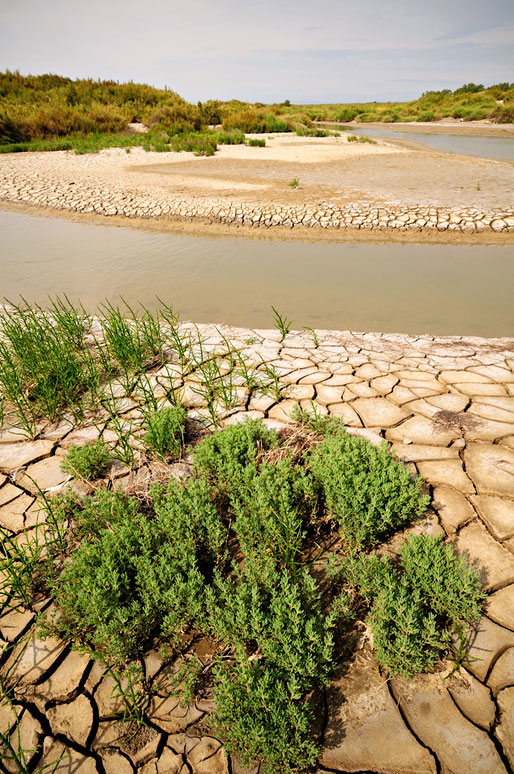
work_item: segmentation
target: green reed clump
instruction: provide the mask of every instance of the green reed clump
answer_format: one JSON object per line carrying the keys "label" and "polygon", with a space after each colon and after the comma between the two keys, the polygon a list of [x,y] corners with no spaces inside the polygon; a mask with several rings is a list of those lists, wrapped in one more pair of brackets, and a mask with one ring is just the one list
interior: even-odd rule
{"label": "green reed clump", "polygon": [[266,140],[264,139],[250,138],[247,143],[250,147],[265,147],[266,145]]}
{"label": "green reed clump", "polygon": [[[245,134],[242,130],[238,129],[232,129],[234,130],[219,132],[217,134],[217,142],[221,145],[233,145],[237,144],[239,145],[245,143]],[[258,141],[261,142],[265,141]]]}
{"label": "green reed clump", "polygon": [[365,439],[353,436],[345,432],[344,428],[339,428],[325,438],[314,450],[309,458],[309,467],[321,487],[328,512],[340,526],[343,537],[349,545],[362,549],[372,547],[389,534],[423,513],[428,505],[430,498],[422,494],[422,481],[420,477],[413,479],[404,465],[388,452],[385,442],[379,449]]}
{"label": "green reed clump", "polygon": [[350,135],[348,136],[347,137],[347,141],[350,142],[356,142],[363,143],[376,144],[376,140],[373,139],[366,136],[360,136]]}
{"label": "green reed clump", "polygon": [[182,151],[191,152],[197,156],[212,156],[216,152],[218,143],[217,136],[212,132],[195,132],[195,133],[173,136],[170,140],[170,147],[174,152]]}
{"label": "green reed clump", "polygon": [[144,685],[144,673],[140,664],[132,663],[119,671],[103,660],[99,659],[101,663],[105,664],[107,673],[114,681],[112,697],[120,699],[122,706],[122,722],[141,727],[148,727],[146,719],[146,710],[149,703],[149,697]]}
{"label": "green reed clump", "polygon": [[163,335],[158,315],[154,316],[143,307],[143,313],[139,316],[125,301],[123,310],[108,303],[103,306],[104,318],[102,325],[106,352],[116,366],[124,373],[136,373],[141,371],[153,357],[162,359]]}
{"label": "green reed clump", "polygon": [[191,385],[191,389],[202,398],[206,405],[212,426],[217,427],[221,408],[230,409],[237,405],[239,399],[234,378],[235,374],[236,360],[231,348],[226,354],[225,358],[221,359],[214,354],[210,355],[204,353],[201,342],[199,342],[199,353],[191,352],[191,363],[195,368],[198,379]]}
{"label": "green reed clump", "polygon": [[165,406],[152,413],[147,417],[146,424],[145,444],[150,453],[155,455],[162,459],[176,459],[180,454],[184,441],[187,412],[184,408],[177,406]]}
{"label": "green reed clump", "polygon": [[451,546],[443,544],[441,536],[418,536],[410,536],[400,549],[400,562],[396,567],[387,556],[380,558],[374,554],[351,559],[346,566],[347,577],[358,589],[370,608],[368,620],[373,632],[375,653],[378,663],[391,674],[401,674],[409,677],[417,672],[430,671],[441,657],[461,650],[458,641],[465,645],[470,628],[479,618],[481,605],[484,595],[480,585],[477,571],[470,566],[463,557],[457,557]]}
{"label": "green reed clump", "polygon": [[19,774],[54,774],[59,770],[64,759],[70,757],[69,753],[64,749],[58,759],[50,763],[34,766],[33,759],[35,759],[37,753],[36,749],[24,747],[22,738],[21,727],[22,720],[16,711],[14,711],[15,719],[14,725],[8,722],[6,728],[0,731],[0,759],[5,765],[7,771],[15,771]]}
{"label": "green reed clump", "polygon": [[46,525],[37,525],[35,529],[23,532],[20,536],[15,536],[8,530],[0,527],[0,598],[5,599],[13,598],[20,601],[28,608],[41,585],[41,566],[46,544]]}
{"label": "green reed clump", "polygon": [[69,448],[66,456],[61,463],[61,468],[63,472],[73,476],[79,476],[84,479],[89,480],[94,480],[101,477],[106,471],[112,458],[112,452],[109,446],[101,439],[97,439],[96,441],[88,443],[80,447],[72,444]]}
{"label": "green reed clump", "polygon": [[89,326],[89,318],[66,300],[56,300],[47,312],[36,305],[30,309],[26,304],[4,308],[0,314],[0,387],[6,400],[14,409],[18,420],[29,434],[34,433],[38,417],[55,420],[64,409],[70,408],[78,420],[82,417],[87,403],[87,397],[97,389],[101,376],[96,359],[84,340],[84,334]]}

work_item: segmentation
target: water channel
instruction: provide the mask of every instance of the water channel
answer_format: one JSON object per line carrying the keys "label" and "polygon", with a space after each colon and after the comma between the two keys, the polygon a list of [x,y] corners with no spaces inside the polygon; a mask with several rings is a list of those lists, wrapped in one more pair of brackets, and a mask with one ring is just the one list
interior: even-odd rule
{"label": "water channel", "polygon": [[183,319],[257,327],[272,327],[271,304],[295,321],[294,327],[310,326],[317,328],[452,335],[514,336],[512,297],[514,266],[512,247],[357,244],[202,237],[140,231],[129,228],[83,224],[60,218],[40,217],[0,210],[0,296],[16,301],[22,294],[27,300],[44,304],[48,296],[66,292],[73,300],[81,300],[90,312],[105,299],[115,301],[121,297],[156,308],[158,296],[175,307]]}
{"label": "water channel", "polygon": [[372,137],[399,139],[422,143],[436,149],[457,154],[488,158],[508,160],[514,160],[514,137],[502,137],[436,133],[412,131],[404,131],[389,129],[362,128],[358,125],[352,126],[345,125],[347,130],[357,134]]}

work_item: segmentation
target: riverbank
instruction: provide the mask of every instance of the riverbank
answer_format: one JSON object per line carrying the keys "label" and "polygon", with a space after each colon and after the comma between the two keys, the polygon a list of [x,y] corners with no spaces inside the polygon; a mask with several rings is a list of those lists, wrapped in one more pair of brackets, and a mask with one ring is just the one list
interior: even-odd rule
{"label": "riverbank", "polygon": [[353,121],[345,123],[330,121],[319,121],[314,123],[333,127],[344,126],[350,127],[358,133],[359,128],[377,129],[391,131],[410,132],[414,134],[428,132],[436,134],[448,134],[484,137],[514,137],[514,124],[494,124],[488,121],[467,121],[444,119],[440,121],[428,122],[373,122],[369,123]]}
{"label": "riverbank", "polygon": [[[219,413],[222,426],[252,417],[282,431],[291,426],[291,413],[295,406],[342,419],[349,432],[377,444],[384,441],[411,470],[424,476],[431,499],[430,509],[412,529],[415,534],[441,535],[478,568],[487,595],[483,615],[470,638],[468,655],[454,675],[452,661],[440,663],[435,674],[417,675],[410,681],[381,674],[374,658],[369,627],[361,621],[352,633],[352,655],[343,654],[324,696],[319,724],[322,749],[319,771],[379,771],[385,774],[433,774],[441,770],[504,774],[514,765],[512,730],[514,707],[514,473],[514,339],[390,335],[341,331],[290,332],[283,339],[279,331],[183,323],[179,335],[200,337],[206,355],[233,345],[248,363],[267,364],[277,370],[279,390],[250,396],[242,384],[237,387],[237,404]],[[149,650],[142,661],[145,679],[157,688],[148,709],[149,729],[131,743],[115,714],[123,709],[112,678],[102,665],[54,638],[41,641],[35,634],[35,610],[7,608],[0,613],[1,648],[20,657],[7,662],[25,748],[38,751],[45,766],[67,753],[61,769],[75,768],[90,774],[114,774],[139,765],[149,772],[166,769],[204,774],[244,772],[237,758],[228,758],[208,722],[214,707],[210,695],[183,707],[169,692],[169,668],[156,650]],[[60,464],[71,444],[82,445],[101,436],[116,449],[116,435],[108,428],[105,419],[79,427],[67,419],[54,425],[42,423],[36,441],[26,441],[8,430],[0,434],[0,524],[13,535],[33,536],[38,509],[37,489],[56,494],[69,484],[82,495],[91,490],[85,482],[62,474]],[[97,487],[117,487],[137,493],[162,476],[162,466],[145,464],[136,474],[118,463]],[[181,395],[191,424],[209,412],[194,375],[185,378]],[[127,397],[118,383],[116,397],[123,425],[133,430],[140,418],[133,394]],[[170,387],[166,370],[156,368],[147,373],[156,395],[161,398]],[[180,480],[192,474],[190,457],[172,465],[170,473]],[[382,549],[394,557],[406,533],[399,533]],[[203,641],[202,664],[210,664],[209,642]],[[37,605],[37,611],[52,609],[48,598]],[[136,455],[141,450],[137,440],[129,434]],[[0,722],[9,723],[11,716],[6,708]]]}
{"label": "riverbank", "polygon": [[3,155],[0,159],[0,205],[22,205],[75,215],[93,215],[136,222],[153,222],[159,229],[191,228],[222,233],[241,228],[246,233],[264,232],[268,237],[296,233],[303,238],[329,238],[341,241],[354,240],[356,232],[380,241],[401,240],[416,242],[435,241],[483,243],[502,235],[502,242],[514,241],[514,166],[506,162],[416,150],[383,141],[372,143],[349,142],[347,137],[309,138],[285,135],[267,137],[266,147],[222,146],[214,157],[204,158],[187,153],[148,153],[137,147],[129,154],[120,149],[104,150],[98,154],[78,155],[66,152]]}

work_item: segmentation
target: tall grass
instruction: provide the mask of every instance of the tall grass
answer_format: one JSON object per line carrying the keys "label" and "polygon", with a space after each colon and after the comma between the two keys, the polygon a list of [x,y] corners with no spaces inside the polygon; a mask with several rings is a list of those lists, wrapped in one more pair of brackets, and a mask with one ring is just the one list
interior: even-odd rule
{"label": "tall grass", "polygon": [[78,422],[83,418],[85,408],[84,398],[86,393],[96,393],[100,377],[96,361],[84,338],[84,334],[89,327],[89,320],[83,311],[75,309],[67,299],[53,301],[49,310],[45,311],[38,306],[30,307],[26,304],[10,305],[1,312],[0,323],[2,337],[0,341],[0,387],[4,397],[15,409],[23,429],[32,434],[35,430],[38,418],[43,417],[54,420],[66,409],[70,409]]}

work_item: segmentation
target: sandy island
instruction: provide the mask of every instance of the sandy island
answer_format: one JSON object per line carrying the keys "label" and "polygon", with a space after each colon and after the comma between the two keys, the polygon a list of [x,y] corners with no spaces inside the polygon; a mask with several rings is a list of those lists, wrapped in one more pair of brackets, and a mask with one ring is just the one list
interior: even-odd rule
{"label": "sandy island", "polygon": [[[288,135],[266,135],[266,147],[221,146],[214,157],[196,157],[189,153],[157,153],[135,148],[129,154],[123,149],[108,149],[97,154],[77,155],[71,152],[7,154],[0,156],[0,206],[30,206],[74,216],[108,217],[116,223],[167,229],[233,232],[240,227],[250,234],[284,237],[294,234],[303,238],[360,239],[383,241],[502,243],[514,241],[514,167],[513,162],[448,154],[398,140],[369,143],[348,142],[348,135],[325,138],[300,137]],[[299,181],[298,188],[289,186],[293,178]]]}

